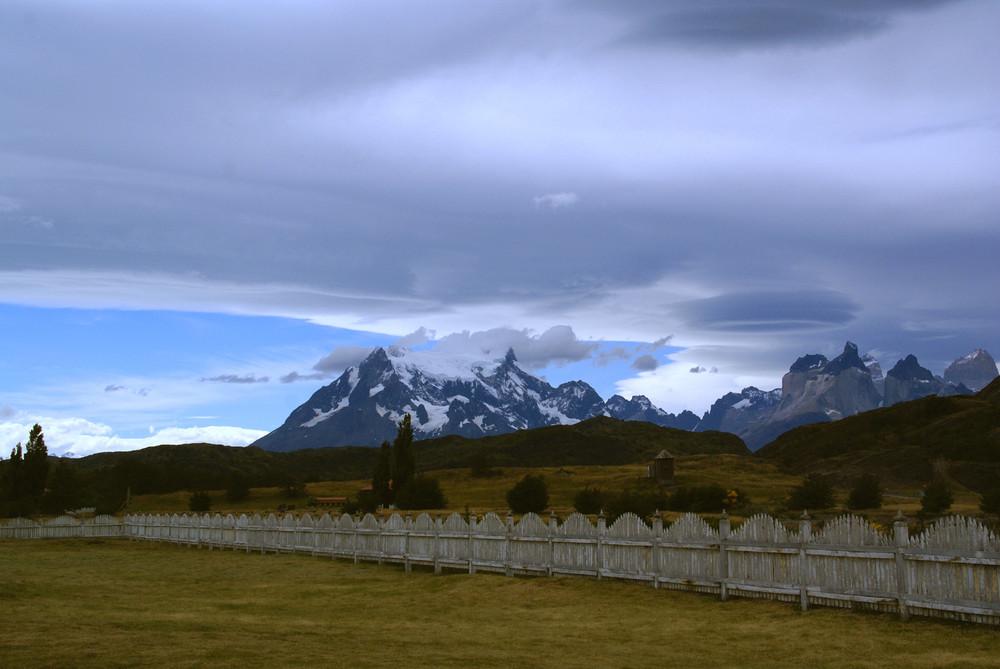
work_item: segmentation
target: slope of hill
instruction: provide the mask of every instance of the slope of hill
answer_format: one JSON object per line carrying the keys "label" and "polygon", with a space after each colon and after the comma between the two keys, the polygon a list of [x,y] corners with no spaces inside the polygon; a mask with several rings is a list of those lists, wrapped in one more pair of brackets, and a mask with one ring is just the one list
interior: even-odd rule
{"label": "slope of hill", "polygon": [[[301,449],[285,453],[266,451],[256,447],[233,447],[210,444],[160,445],[132,452],[101,453],[69,461],[91,487],[109,497],[123,496],[127,488],[134,494],[225,488],[233,477],[240,477],[255,486],[279,485],[291,479],[305,481],[362,479],[370,477],[379,449],[372,447],[332,447],[317,449]],[[624,421],[601,416],[569,426],[552,426],[491,437],[473,439],[452,435],[413,443],[418,470],[427,470],[469,467],[474,455],[485,447],[495,465],[527,467],[631,464],[649,461],[663,448],[675,455],[702,454],[750,454],[737,436],[719,432],[694,433],[638,421]]]}
{"label": "slope of hill", "polygon": [[836,422],[807,425],[790,430],[756,452],[757,456],[775,461],[795,473],[818,472],[829,473],[846,482],[865,472],[875,472],[886,481],[914,484],[926,483],[933,477],[935,467],[943,467],[952,478],[968,487],[981,492],[1000,481],[1000,379],[996,379],[975,396],[959,395],[945,397],[931,396],[862,413]]}
{"label": "slope of hill", "polygon": [[673,455],[708,454],[750,454],[742,440],[734,434],[712,431],[696,433],[640,421],[625,421],[604,416],[598,416],[573,425],[545,427],[476,439],[469,439],[453,435],[416,442],[414,448],[419,465],[427,469],[438,469],[467,466],[473,455],[484,447],[495,465],[528,467],[574,465],[615,465],[651,461],[663,448]]}

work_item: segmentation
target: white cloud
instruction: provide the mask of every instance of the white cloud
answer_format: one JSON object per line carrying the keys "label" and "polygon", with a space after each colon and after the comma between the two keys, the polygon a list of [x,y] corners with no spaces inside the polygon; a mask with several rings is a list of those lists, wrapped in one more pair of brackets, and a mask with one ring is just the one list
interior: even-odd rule
{"label": "white cloud", "polygon": [[475,332],[466,331],[445,336],[436,343],[433,350],[449,353],[470,354],[499,357],[505,354],[508,349],[513,349],[519,362],[529,367],[541,368],[554,364],[558,365],[582,360],[591,356],[598,349],[598,344],[579,340],[572,328],[566,325],[557,325],[539,334],[532,334],[530,330],[521,330],[505,327]]}
{"label": "white cloud", "polygon": [[16,412],[11,420],[0,423],[0,446],[13,448],[17,442],[26,443],[30,428],[36,423],[42,426],[46,446],[50,455],[80,457],[100,452],[129,451],[163,444],[214,443],[235,446],[246,446],[264,435],[265,431],[230,426],[170,427],[157,430],[150,425],[149,437],[126,438],[116,435],[110,426],[80,418],[58,418],[30,415]]}
{"label": "white cloud", "polygon": [[553,209],[557,209],[561,207],[567,207],[578,202],[579,198],[575,192],[560,192],[556,193],[551,193],[539,196],[535,196],[533,200],[535,207],[548,206]]}

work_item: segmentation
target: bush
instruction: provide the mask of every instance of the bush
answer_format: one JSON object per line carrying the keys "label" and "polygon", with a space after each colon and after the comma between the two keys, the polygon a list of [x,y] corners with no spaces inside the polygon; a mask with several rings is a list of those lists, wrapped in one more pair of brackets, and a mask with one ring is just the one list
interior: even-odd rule
{"label": "bush", "polygon": [[366,513],[374,513],[379,505],[377,497],[374,491],[368,490],[358,491],[357,496],[349,499],[341,508],[342,512],[347,514]]}
{"label": "bush", "polygon": [[824,509],[832,507],[834,502],[832,485],[819,473],[811,473],[804,480],[802,484],[792,491],[788,500],[788,508],[792,510]]}
{"label": "bush", "polygon": [[730,492],[734,493],[732,500],[733,505],[739,498],[739,491],[728,491],[722,486],[718,484],[708,484],[695,486],[683,486],[674,491],[667,502],[666,508],[676,511],[687,511],[703,513],[716,513],[727,507],[730,500]]}
{"label": "bush", "polygon": [[981,496],[980,508],[983,513],[990,514],[1000,515],[1000,485],[996,485]]}
{"label": "bush", "polygon": [[417,476],[409,481],[400,491],[396,499],[396,506],[401,509],[439,509],[446,506],[446,500],[437,479],[424,476]]}
{"label": "bush", "polygon": [[508,505],[512,512],[522,514],[531,512],[542,513],[548,506],[549,497],[546,484],[542,476],[526,475],[508,491],[506,497]]}
{"label": "bush", "polygon": [[848,509],[854,510],[865,509],[877,509],[882,507],[882,489],[877,476],[873,474],[865,474],[858,478],[849,494],[847,505]]}
{"label": "bush", "polygon": [[226,491],[226,497],[229,502],[237,502],[242,501],[248,498],[250,493],[250,487],[247,479],[239,475],[235,475],[230,478]]}
{"label": "bush", "polygon": [[470,465],[470,472],[472,477],[477,478],[490,478],[497,477],[502,475],[502,470],[494,468],[492,459],[486,447],[480,447],[473,456]]}
{"label": "bush", "polygon": [[294,499],[304,497],[306,493],[306,488],[305,483],[300,480],[289,477],[285,477],[280,487],[282,496],[288,499]]}
{"label": "bush", "polygon": [[953,502],[953,494],[944,479],[939,477],[935,479],[924,488],[921,500],[921,504],[922,512],[929,514],[940,514],[948,510],[951,506]]}
{"label": "bush", "polygon": [[667,509],[669,502],[666,493],[657,487],[657,489],[628,488],[607,500],[605,511],[607,515],[607,524],[611,525],[621,516],[627,513],[632,513],[643,519],[650,517],[659,509]]}
{"label": "bush", "polygon": [[585,514],[598,514],[603,508],[603,496],[600,489],[587,487],[581,490],[574,496],[573,503],[574,509],[579,512]]}
{"label": "bush", "polygon": [[208,512],[211,508],[211,498],[207,492],[196,492],[189,498],[189,510],[193,512]]}

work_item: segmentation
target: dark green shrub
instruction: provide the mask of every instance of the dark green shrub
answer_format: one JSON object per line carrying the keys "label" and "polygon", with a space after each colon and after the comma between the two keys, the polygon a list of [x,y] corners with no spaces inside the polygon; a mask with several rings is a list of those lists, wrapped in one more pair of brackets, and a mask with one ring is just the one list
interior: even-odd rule
{"label": "dark green shrub", "polygon": [[207,492],[194,492],[189,500],[189,510],[193,512],[208,512],[211,508],[211,498]]}
{"label": "dark green shrub", "polygon": [[579,512],[585,514],[598,514],[603,508],[603,496],[600,489],[587,486],[581,490],[574,496],[573,503],[574,509]]}
{"label": "dark green shrub", "polygon": [[248,498],[250,494],[250,487],[247,479],[239,475],[233,475],[229,480],[226,490],[226,497],[229,502],[237,502],[242,501]]}
{"label": "dark green shrub", "polygon": [[953,494],[944,478],[938,477],[924,487],[921,499],[921,507],[923,512],[927,514],[940,514],[948,510],[951,506],[953,502]]}
{"label": "dark green shrub", "polygon": [[882,507],[882,490],[877,475],[870,474],[865,474],[858,478],[849,494],[847,505],[848,509],[854,510],[865,509],[877,509]]}
{"label": "dark green shrub", "polygon": [[507,492],[506,497],[509,508],[515,513],[522,514],[531,512],[540,513],[547,509],[549,499],[547,487],[543,476],[526,475]]}
{"label": "dark green shrub", "polygon": [[304,497],[306,492],[306,487],[304,482],[298,479],[289,476],[285,476],[280,487],[282,496],[288,499],[292,499]]}
{"label": "dark green shrub", "polygon": [[983,513],[990,514],[1000,515],[1000,485],[996,485],[981,496],[980,508]]}
{"label": "dark green shrub", "polygon": [[401,509],[439,509],[446,506],[446,500],[437,479],[425,476],[418,476],[413,478],[400,490],[396,500],[396,506]]}
{"label": "dark green shrub", "polygon": [[817,473],[810,473],[804,480],[802,484],[793,490],[788,499],[788,508],[792,510],[827,509],[833,506],[834,498],[832,485],[821,475]]}
{"label": "dark green shrub", "polygon": [[627,513],[632,513],[643,519],[649,518],[659,509],[667,509],[669,501],[665,492],[660,489],[648,489],[638,488],[627,488],[618,494],[611,497],[606,501],[605,509],[607,516],[607,524],[611,525],[621,516]]}
{"label": "dark green shrub", "polygon": [[[724,509],[729,501],[729,491],[718,483],[692,486],[682,486],[674,491],[667,502],[667,508],[676,511],[688,511],[702,513],[717,513]],[[733,502],[738,501],[738,492]]]}
{"label": "dark green shrub", "polygon": [[492,478],[502,475],[502,470],[494,468],[492,459],[486,447],[480,447],[472,457],[470,464],[470,472],[473,478]]}
{"label": "dark green shrub", "polygon": [[374,513],[379,505],[377,497],[373,491],[369,490],[363,490],[358,492],[356,497],[349,498],[347,502],[341,507],[341,511],[346,514],[367,513]]}

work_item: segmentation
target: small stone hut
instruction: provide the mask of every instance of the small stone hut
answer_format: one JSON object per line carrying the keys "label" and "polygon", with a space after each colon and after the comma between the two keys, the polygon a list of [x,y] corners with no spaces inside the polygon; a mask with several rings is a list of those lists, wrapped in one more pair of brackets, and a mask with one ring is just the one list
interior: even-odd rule
{"label": "small stone hut", "polygon": [[648,478],[655,479],[658,484],[665,486],[674,484],[674,459],[672,455],[664,449],[655,457],[652,464],[647,466]]}

